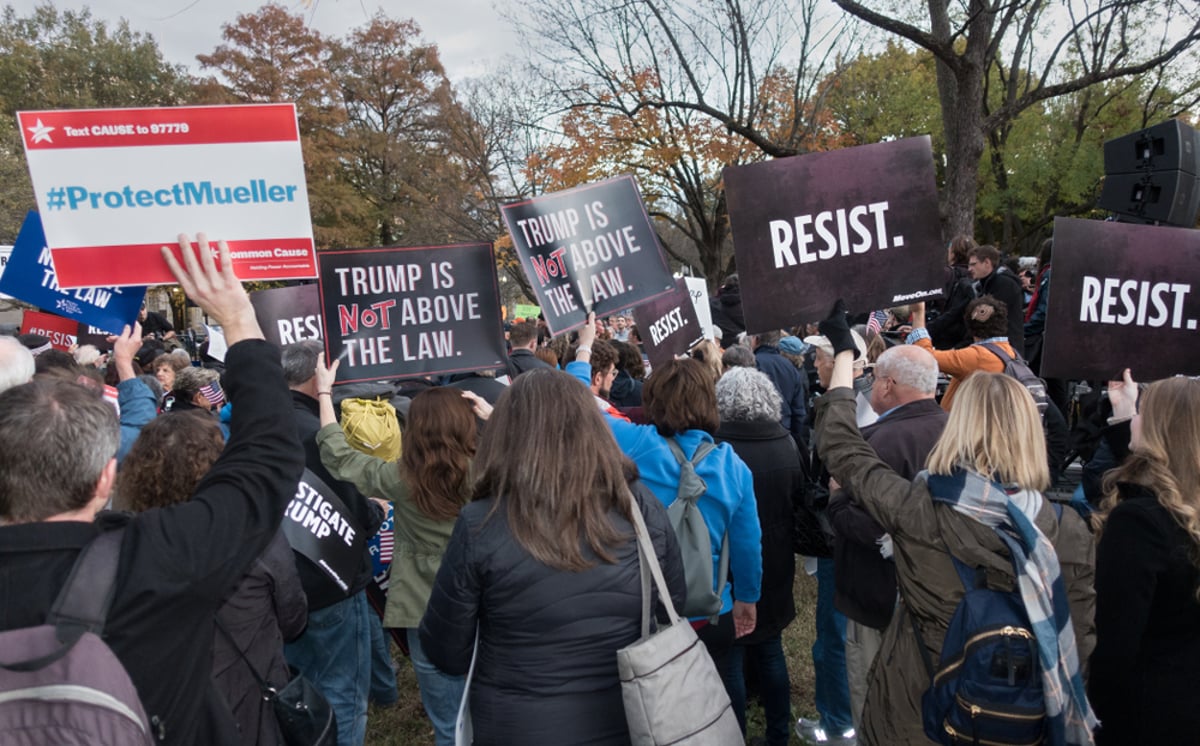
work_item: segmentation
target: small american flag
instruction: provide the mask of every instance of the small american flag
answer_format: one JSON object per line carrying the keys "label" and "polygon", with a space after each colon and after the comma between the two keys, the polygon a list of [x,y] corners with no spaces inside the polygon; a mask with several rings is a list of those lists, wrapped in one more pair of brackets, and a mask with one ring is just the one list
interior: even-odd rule
{"label": "small american flag", "polygon": [[878,310],[871,313],[867,325],[867,329],[868,333],[873,332],[877,334],[881,334],[888,319],[888,315],[886,311],[882,310]]}

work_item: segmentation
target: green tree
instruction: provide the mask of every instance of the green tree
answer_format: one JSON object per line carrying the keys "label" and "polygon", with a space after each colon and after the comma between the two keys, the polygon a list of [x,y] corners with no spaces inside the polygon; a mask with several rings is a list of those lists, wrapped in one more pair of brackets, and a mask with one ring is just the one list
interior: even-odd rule
{"label": "green tree", "polygon": [[9,5],[0,17],[0,237],[11,244],[27,211],[37,206],[25,162],[22,142],[15,123],[15,112],[22,110],[107,107],[160,106],[183,104],[191,97],[191,83],[183,69],[166,63],[152,37],[131,30],[124,20],[114,26],[93,18],[89,11],[61,11],[45,3],[23,18]]}
{"label": "green tree", "polygon": [[944,234],[974,233],[981,160],[989,143],[1002,146],[1017,118],[1026,110],[1105,82],[1126,79],[1172,66],[1167,74],[1183,82],[1178,87],[1188,88],[1196,77],[1196,50],[1200,37],[1200,19],[1194,0],[1113,0],[1095,5],[1071,0],[1055,3],[1044,0],[930,0],[923,6],[895,5],[893,14],[878,9],[879,3],[867,4],[853,0],[834,0],[840,7],[856,17],[929,51],[936,59],[940,110],[946,145],[945,183],[940,196]]}

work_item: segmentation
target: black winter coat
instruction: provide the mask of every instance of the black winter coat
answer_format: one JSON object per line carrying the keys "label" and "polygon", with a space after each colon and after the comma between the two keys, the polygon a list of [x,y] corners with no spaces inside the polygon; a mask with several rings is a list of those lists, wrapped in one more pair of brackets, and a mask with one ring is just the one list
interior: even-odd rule
{"label": "black winter coat", "polygon": [[290,679],[282,644],[297,637],[305,628],[307,617],[307,601],[300,584],[292,551],[283,533],[279,530],[263,553],[253,564],[232,596],[216,614],[224,630],[216,633],[213,649],[213,675],[216,686],[231,708],[239,729],[243,746],[273,746],[282,740],[271,706],[265,702],[256,675],[279,689]]}
{"label": "black winter coat", "polygon": [[737,640],[735,644],[756,644],[781,633],[795,619],[796,611],[793,590],[795,571],[795,555],[793,551],[794,513],[801,504],[806,484],[806,473],[798,450],[790,434],[777,422],[722,422],[715,436],[717,443],[727,442],[750,469],[762,532],[763,574],[755,629],[751,634]]}
{"label": "black winter coat", "polygon": [[42,624],[80,549],[101,531],[125,523],[115,594],[103,636],[129,673],[149,717],[161,724],[162,744],[211,746],[238,743],[230,710],[212,685],[212,647],[215,613],[277,531],[303,471],[302,455],[288,409],[289,396],[280,365],[278,348],[258,339],[235,343],[227,352],[227,393],[234,407],[228,444],[187,502],[134,515],[101,513],[96,522],[47,522],[0,526],[0,630]]}
{"label": "black winter coat", "polygon": [[[423,652],[441,670],[452,675],[465,674],[470,666],[477,624],[479,628],[478,660],[469,693],[475,746],[526,744],[629,744],[615,652],[640,638],[641,594],[638,557],[632,526],[621,516],[613,516],[615,527],[632,538],[614,551],[616,564],[599,563],[586,571],[572,573],[553,569],[537,561],[513,538],[503,505],[493,512],[494,498],[470,503],[462,509],[445,552],[419,632]],[[633,487],[675,604],[681,606],[685,593],[679,550],[662,504],[644,487],[636,483]]]}
{"label": "black winter coat", "polygon": [[[1096,646],[1091,658],[1087,693],[1101,722],[1096,741],[1099,746],[1131,744],[1195,744],[1200,736],[1200,687],[1196,687],[1200,663],[1200,604],[1196,597],[1200,574],[1194,562],[1196,544],[1149,489],[1138,485],[1118,483],[1121,500],[1109,514],[1099,541],[1096,559]],[[1126,421],[1105,431],[1105,437],[1118,461],[1123,460],[1128,451],[1130,423]]]}

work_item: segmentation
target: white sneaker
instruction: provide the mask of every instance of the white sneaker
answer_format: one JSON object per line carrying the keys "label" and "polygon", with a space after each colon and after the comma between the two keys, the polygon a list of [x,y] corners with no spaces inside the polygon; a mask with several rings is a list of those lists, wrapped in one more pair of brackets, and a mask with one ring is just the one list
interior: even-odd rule
{"label": "white sneaker", "polygon": [[831,746],[857,746],[856,734],[853,728],[839,734],[829,734],[818,719],[811,719],[800,717],[797,722],[795,728],[797,734],[804,743],[810,746],[824,745]]}

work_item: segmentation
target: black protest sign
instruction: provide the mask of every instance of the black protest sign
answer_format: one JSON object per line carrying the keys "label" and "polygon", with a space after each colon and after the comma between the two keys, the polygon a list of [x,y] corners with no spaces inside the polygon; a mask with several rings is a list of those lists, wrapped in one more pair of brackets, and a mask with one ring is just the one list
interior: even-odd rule
{"label": "black protest sign", "polygon": [[113,347],[113,343],[109,341],[110,333],[103,329],[81,322],[79,325],[79,331],[77,337],[77,343],[81,346],[88,344],[92,345],[102,352],[110,352]]}
{"label": "black protest sign", "polygon": [[257,291],[250,294],[250,299],[266,340],[280,346],[291,344],[306,340],[319,340],[323,339],[322,330],[321,303],[319,289],[315,283]]}
{"label": "black protest sign", "polygon": [[506,359],[494,256],[490,243],[431,247],[368,249],[319,252],[318,256],[327,359],[341,359],[337,382],[353,382],[421,375],[460,372],[505,367]]}
{"label": "black protest sign", "polygon": [[1113,380],[1128,366],[1137,380],[1148,381],[1177,374],[1200,375],[1200,350],[1196,332],[1200,315],[1200,300],[1192,290],[1200,287],[1200,231],[1109,222],[1056,218],[1054,226],[1054,251],[1041,368],[1042,377],[1094,380]]}
{"label": "black protest sign", "polygon": [[870,311],[941,295],[946,254],[940,236],[934,165],[929,136],[786,158],[724,169],[724,176],[746,327],[749,333],[768,332],[824,318],[837,299],[842,298],[856,311]]}
{"label": "black protest sign", "polygon": [[624,176],[503,206],[502,212],[509,234],[550,329],[555,334],[583,325],[589,310],[604,318],[674,289],[675,285],[633,177]]}
{"label": "black protest sign", "polygon": [[344,595],[348,595],[351,584],[361,564],[367,539],[351,512],[329,486],[306,468],[295,495],[285,510],[282,528],[291,548],[317,565]]}
{"label": "black protest sign", "polygon": [[686,352],[706,335],[699,323],[690,290],[684,278],[677,278],[674,292],[656,298],[634,308],[633,315],[643,346],[653,369]]}

